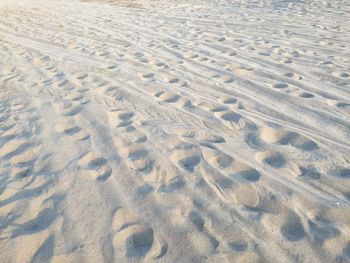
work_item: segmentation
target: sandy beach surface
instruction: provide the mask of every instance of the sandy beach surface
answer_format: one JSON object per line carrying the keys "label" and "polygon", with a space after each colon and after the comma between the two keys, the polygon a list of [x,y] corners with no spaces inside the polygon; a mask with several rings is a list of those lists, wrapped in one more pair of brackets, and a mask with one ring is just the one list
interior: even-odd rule
{"label": "sandy beach surface", "polygon": [[29,0],[0,0],[0,263],[25,262],[213,262],[325,262],[350,263],[350,2],[346,0],[232,0],[127,1]]}

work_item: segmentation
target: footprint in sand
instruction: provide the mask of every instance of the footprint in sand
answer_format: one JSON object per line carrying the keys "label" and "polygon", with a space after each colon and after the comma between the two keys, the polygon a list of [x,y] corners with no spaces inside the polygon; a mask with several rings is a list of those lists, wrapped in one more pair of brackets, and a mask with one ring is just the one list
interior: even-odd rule
{"label": "footprint in sand", "polygon": [[165,82],[172,84],[175,84],[180,82],[180,79],[175,77],[167,76],[166,78],[165,76],[165,80],[164,78]]}
{"label": "footprint in sand", "polygon": [[139,74],[141,78],[146,79],[153,79],[155,76],[155,74],[151,72],[144,72],[146,73],[141,73]]}
{"label": "footprint in sand", "polygon": [[154,160],[150,157],[149,151],[143,146],[139,144],[130,144],[132,145],[128,145],[120,150],[120,153],[122,157],[124,157],[127,164],[130,169],[145,173],[147,174],[148,173],[152,171],[153,167]]}
{"label": "footprint in sand", "polygon": [[205,225],[205,221],[203,217],[197,212],[195,211],[191,211],[188,216],[190,220],[196,228],[198,231],[202,232],[204,229]]}
{"label": "footprint in sand", "polygon": [[304,78],[300,75],[292,72],[288,72],[283,75],[286,77],[291,78],[295,80],[301,80]]}
{"label": "footprint in sand", "polygon": [[303,151],[313,151],[318,149],[318,145],[313,141],[302,135],[295,132],[291,132],[287,131],[280,127],[266,126],[261,129],[260,136],[260,137],[264,142],[271,143],[276,143],[282,145],[290,145],[294,147]]}
{"label": "footprint in sand", "polygon": [[309,99],[314,97],[314,95],[310,93],[306,92],[303,92],[298,95],[298,96],[305,99]]}
{"label": "footprint in sand", "polygon": [[186,185],[186,183],[184,179],[180,176],[176,176],[172,175],[169,173],[165,173],[163,174],[162,183],[159,188],[159,191],[163,193],[173,193],[179,191],[185,187]]}
{"label": "footprint in sand", "polygon": [[335,107],[341,112],[346,115],[350,116],[350,103],[340,102],[341,101],[331,100],[329,99],[327,102],[329,106]]}
{"label": "footprint in sand", "polygon": [[102,50],[98,50],[100,51],[96,51],[95,54],[96,56],[101,57],[105,57],[109,55],[110,53],[108,51]]}
{"label": "footprint in sand", "polygon": [[200,149],[196,146],[192,144],[186,143],[179,143],[174,147],[174,151],[172,156],[170,158],[175,164],[184,170],[189,173],[191,173],[195,172],[197,165],[199,165],[201,161],[201,156]]}
{"label": "footprint in sand", "polygon": [[219,197],[229,203],[235,205],[243,206],[251,208],[255,208],[258,207],[261,201],[261,198],[258,191],[258,188],[255,184],[255,179],[252,181],[246,180],[243,176],[243,180],[235,178],[235,175],[232,177],[223,176],[223,174],[216,170],[210,169],[201,169],[201,175],[205,178],[206,182]]}
{"label": "footprint in sand", "polygon": [[177,102],[180,98],[180,95],[178,95],[173,93],[161,91],[159,92],[158,92],[154,95],[157,97],[162,101],[169,103],[173,103]]}
{"label": "footprint in sand", "polygon": [[203,158],[207,161],[200,168],[200,174],[206,182],[219,197],[234,205],[241,205],[253,208],[258,206],[260,202],[260,197],[256,186],[262,175],[255,169],[249,165],[235,159],[231,156],[225,153],[220,150],[206,147],[202,147],[202,152]]}
{"label": "footprint in sand", "polygon": [[230,175],[231,178],[235,179],[235,181],[246,182],[256,182],[260,180],[261,174],[255,169],[250,166],[238,161],[235,161],[233,165],[232,164],[233,171]]}
{"label": "footprint in sand", "polygon": [[219,171],[226,176],[232,178],[235,182],[242,183],[250,183],[259,181],[261,176],[260,172],[255,169],[249,165],[245,163],[235,159],[231,156],[219,150],[215,150],[206,148],[202,150],[202,154],[210,165]]}
{"label": "footprint in sand", "polygon": [[148,260],[156,260],[162,257],[167,253],[168,247],[167,242],[155,231],[148,225],[143,223],[139,216],[131,211],[124,208],[119,208],[114,215],[112,224],[112,228],[115,232],[113,239],[113,245],[116,252],[116,259],[123,259],[128,258],[133,261]]}
{"label": "footprint in sand", "polygon": [[213,113],[217,116],[229,127],[234,129],[235,130],[241,130],[246,129],[251,130],[255,130],[256,128],[254,124],[245,118],[241,115],[233,111],[229,110],[220,110],[220,111]]}
{"label": "footprint in sand", "polygon": [[282,154],[277,152],[271,151],[263,151],[265,152],[260,152],[256,153],[255,157],[258,161],[266,164],[276,169],[281,168],[286,164],[286,160]]}
{"label": "footprint in sand", "polygon": [[64,123],[60,123],[55,126],[55,130],[59,133],[65,134],[68,135],[73,135],[81,131],[81,128],[78,126],[72,121],[70,122]]}
{"label": "footprint in sand", "polygon": [[194,59],[199,57],[199,55],[193,52],[189,52],[183,56],[185,57],[183,58],[190,59]]}
{"label": "footprint in sand", "polygon": [[301,166],[294,162],[286,159],[284,155],[278,152],[274,151],[264,151],[262,152],[257,152],[255,155],[255,159],[261,163],[265,164],[269,166],[274,169],[284,169],[287,174],[292,176],[297,177],[301,176],[305,174],[305,169]]}
{"label": "footprint in sand", "polygon": [[108,163],[106,159],[92,152],[88,153],[82,157],[80,159],[78,163],[80,166],[88,171],[88,174],[97,180],[102,181],[104,181],[109,178],[112,174],[112,170]]}
{"label": "footprint in sand", "polygon": [[233,122],[237,124],[240,120],[241,119],[241,115],[237,113],[230,111],[226,112],[224,112],[220,117],[224,120],[229,122]]}
{"label": "footprint in sand", "polygon": [[301,241],[306,237],[306,232],[304,227],[303,222],[298,214],[291,210],[282,206],[280,206],[278,210],[282,210],[277,213],[266,213],[262,219],[261,223],[264,227],[277,238],[284,240],[286,242],[291,242],[293,243]]}
{"label": "footprint in sand", "polygon": [[73,120],[69,120],[68,122],[62,123],[58,123],[55,127],[56,132],[57,132],[60,134],[73,136],[75,138],[80,141],[83,141],[89,138],[90,136],[90,134],[85,130],[80,128]]}
{"label": "footprint in sand", "polygon": [[204,110],[209,112],[213,112],[214,114],[218,114],[225,111],[229,110],[229,107],[227,105],[223,105],[216,103],[200,102],[202,103],[198,103],[198,107]]}
{"label": "footprint in sand", "polygon": [[334,223],[333,221],[327,219],[323,219],[319,218],[317,216],[308,220],[307,225],[310,235],[313,241],[317,244],[323,244],[327,243],[327,241],[335,238],[340,236],[341,232]]}
{"label": "footprint in sand", "polygon": [[135,144],[144,143],[146,140],[147,142],[147,137],[143,132],[131,125],[123,127],[125,128],[122,133],[123,139],[128,143],[132,144],[137,143]]}
{"label": "footprint in sand", "polygon": [[227,243],[228,246],[231,251],[236,252],[243,252],[247,250],[248,246],[247,242],[243,240],[238,240],[236,241],[231,241]]}
{"label": "footprint in sand", "polygon": [[181,137],[190,142],[190,141],[194,142],[198,142],[205,145],[206,144],[212,143],[216,144],[218,143],[222,143],[226,142],[225,139],[221,136],[217,134],[210,133],[199,131],[183,130],[176,133],[181,136]]}
{"label": "footprint in sand", "polygon": [[232,76],[230,75],[220,75],[216,74],[213,76],[212,77],[216,79],[222,83],[225,84],[229,84],[234,82],[234,80]]}
{"label": "footprint in sand", "polygon": [[302,240],[304,238],[306,234],[303,226],[299,216],[293,213],[286,220],[283,224],[280,230],[284,238],[289,241],[294,242]]}
{"label": "footprint in sand", "polygon": [[114,105],[112,102],[111,104],[115,106],[116,106],[117,102],[121,100],[123,96],[121,95],[120,88],[119,86],[109,85],[105,86],[107,87],[103,87],[103,89],[97,89],[97,92],[101,93],[102,95],[106,95],[114,100]]}
{"label": "footprint in sand", "polygon": [[338,167],[331,169],[327,172],[327,174],[338,178],[345,179],[350,179],[350,168],[347,168],[339,166]]}
{"label": "footprint in sand", "polygon": [[73,74],[73,76],[75,79],[82,80],[86,79],[88,77],[88,73],[86,72],[77,72]]}
{"label": "footprint in sand", "polygon": [[284,83],[277,83],[273,85],[273,88],[278,89],[284,89],[288,88],[288,84]]}
{"label": "footprint in sand", "polygon": [[227,96],[223,96],[225,97],[222,97],[218,100],[221,102],[225,104],[235,104],[237,103],[237,99],[233,97]]}
{"label": "footprint in sand", "polygon": [[210,233],[211,231],[207,228],[205,219],[203,215],[201,215],[199,211],[193,210],[189,212],[188,217],[188,221],[190,222],[190,226],[193,226],[191,230],[190,229],[191,234],[189,238],[193,243],[198,252],[203,253],[207,253],[211,251],[215,251],[220,245],[220,242],[216,239],[214,235]]}
{"label": "footprint in sand", "polygon": [[65,99],[75,101],[80,100],[84,97],[82,93],[81,92],[77,92],[74,91],[70,92],[67,96],[66,94]]}
{"label": "footprint in sand", "polygon": [[114,110],[109,112],[108,113],[108,117],[111,124],[116,127],[124,127],[128,126],[132,124],[132,118],[134,117],[134,113],[130,111],[124,110]]}
{"label": "footprint in sand", "polygon": [[82,109],[82,107],[79,103],[71,101],[64,100],[57,103],[56,106],[58,110],[58,112],[62,114],[63,116],[67,116],[69,117],[77,115]]}

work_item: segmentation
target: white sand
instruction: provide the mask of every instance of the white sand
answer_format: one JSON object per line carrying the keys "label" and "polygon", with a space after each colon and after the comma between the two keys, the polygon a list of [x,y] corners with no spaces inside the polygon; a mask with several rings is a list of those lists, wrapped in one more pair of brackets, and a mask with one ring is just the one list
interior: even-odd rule
{"label": "white sand", "polygon": [[131,1],[80,2],[76,0],[0,0],[0,262],[291,262],[350,262],[350,2],[346,0],[266,1]]}

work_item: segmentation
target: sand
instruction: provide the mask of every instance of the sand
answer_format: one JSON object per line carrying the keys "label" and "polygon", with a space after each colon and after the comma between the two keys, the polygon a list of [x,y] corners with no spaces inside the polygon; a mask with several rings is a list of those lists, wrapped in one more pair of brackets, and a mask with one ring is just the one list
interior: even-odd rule
{"label": "sand", "polygon": [[1,0],[0,5],[0,262],[293,262],[350,262],[350,3],[344,0],[278,1],[223,1],[151,1]]}

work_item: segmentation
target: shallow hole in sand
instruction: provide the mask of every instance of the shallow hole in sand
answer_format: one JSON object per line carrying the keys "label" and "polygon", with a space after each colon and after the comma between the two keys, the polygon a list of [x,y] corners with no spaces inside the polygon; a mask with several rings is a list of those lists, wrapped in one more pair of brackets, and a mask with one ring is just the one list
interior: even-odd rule
{"label": "shallow hole in sand", "polygon": [[153,230],[150,228],[146,228],[146,229],[140,232],[134,233],[127,239],[126,243],[127,255],[131,257],[141,257],[145,256],[152,246],[154,241]]}
{"label": "shallow hole in sand", "polygon": [[273,87],[277,89],[284,89],[288,87],[288,84],[284,83],[276,83],[278,84],[274,84]]}

